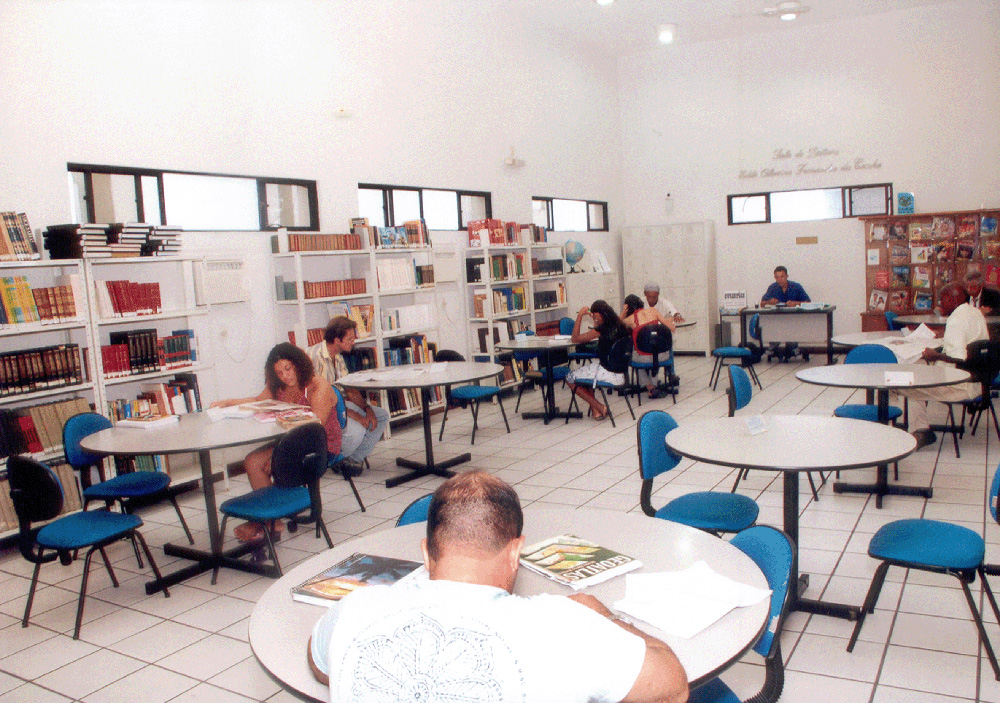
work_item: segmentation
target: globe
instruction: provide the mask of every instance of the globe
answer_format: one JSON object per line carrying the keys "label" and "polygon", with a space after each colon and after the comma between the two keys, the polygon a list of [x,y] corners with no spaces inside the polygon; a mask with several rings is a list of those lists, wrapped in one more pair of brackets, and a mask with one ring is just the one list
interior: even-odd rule
{"label": "globe", "polygon": [[585,248],[580,242],[572,240],[568,240],[563,247],[564,259],[571,269],[578,263],[581,261],[585,253]]}

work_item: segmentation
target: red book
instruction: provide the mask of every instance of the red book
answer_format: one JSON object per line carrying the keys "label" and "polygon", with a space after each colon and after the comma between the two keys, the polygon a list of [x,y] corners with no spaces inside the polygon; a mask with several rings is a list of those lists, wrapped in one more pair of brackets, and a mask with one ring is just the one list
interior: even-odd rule
{"label": "red book", "polygon": [[19,423],[23,437],[27,445],[27,449],[29,453],[41,453],[44,449],[33,421],[30,415],[25,415],[18,418]]}

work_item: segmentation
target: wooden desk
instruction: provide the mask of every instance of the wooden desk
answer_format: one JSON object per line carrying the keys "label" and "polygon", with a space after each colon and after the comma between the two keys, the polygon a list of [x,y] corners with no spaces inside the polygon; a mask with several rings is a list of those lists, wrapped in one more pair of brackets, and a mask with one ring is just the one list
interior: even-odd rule
{"label": "wooden desk", "polygon": [[278,573],[273,566],[253,564],[238,558],[259,548],[259,544],[251,542],[223,552],[210,456],[211,450],[274,440],[287,431],[274,423],[259,423],[251,418],[227,419],[212,422],[205,412],[182,415],[178,423],[151,429],[113,427],[85,437],[80,444],[87,451],[107,455],[131,456],[157,454],[198,453],[210,535],[210,552],[180,545],[164,544],[164,552],[169,555],[194,560],[195,563],[145,584],[148,595],[219,566],[275,577]]}
{"label": "wooden desk", "polygon": [[833,316],[836,306],[828,305],[818,308],[804,308],[800,305],[792,307],[779,307],[773,306],[757,308],[745,308],[740,311],[741,343],[745,347],[747,343],[747,321],[753,314],[760,314],[761,341],[764,346],[772,342],[820,342],[826,345],[827,349],[828,364],[834,364],[833,331]]}
{"label": "wooden desk", "polygon": [[[419,542],[426,532],[426,524],[419,523],[359,537],[320,554],[289,571],[266,591],[255,607],[249,621],[250,644],[261,665],[285,687],[307,700],[329,701],[329,689],[314,680],[307,663],[307,643],[313,627],[324,611],[323,607],[292,601],[289,589],[353,553],[362,552],[421,561]],[[528,544],[563,533],[574,534],[640,559],[645,565],[635,573],[681,570],[702,559],[718,573],[756,587],[767,588],[766,579],[751,559],[725,541],[686,526],[633,513],[626,514],[602,510],[529,508],[525,509],[524,533]],[[663,638],[678,656],[694,687],[712,678],[738,660],[755,643],[767,623],[770,604],[768,598],[757,605],[736,609],[691,639],[666,636],[643,622],[636,623],[641,629]],[[574,591],[521,567],[514,592],[523,596],[545,593],[569,595]],[[618,577],[584,590],[609,606],[624,596],[625,578]]]}

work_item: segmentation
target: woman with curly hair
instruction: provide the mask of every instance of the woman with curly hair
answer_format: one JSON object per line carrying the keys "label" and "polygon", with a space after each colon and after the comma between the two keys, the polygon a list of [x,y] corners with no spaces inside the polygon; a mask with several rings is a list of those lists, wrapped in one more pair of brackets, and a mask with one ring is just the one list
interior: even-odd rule
{"label": "woman with curly hair", "polygon": [[[592,416],[598,421],[602,421],[608,417],[608,408],[597,400],[591,386],[577,384],[578,379],[592,382],[605,381],[618,386],[624,382],[623,374],[610,371],[602,364],[607,360],[611,349],[615,342],[629,334],[628,330],[608,303],[603,300],[597,300],[589,307],[582,307],[577,315],[571,339],[575,343],[586,343],[597,339],[599,359],[594,359],[588,364],[568,372],[565,380],[575,394],[589,405]],[[585,332],[581,330],[582,321],[585,316],[590,316],[593,320],[593,328]]]}
{"label": "woman with curly hair", "polygon": [[[265,387],[257,396],[213,402],[212,407],[225,407],[269,399],[309,406],[326,430],[328,451],[334,454],[339,453],[341,445],[341,430],[335,410],[336,400],[332,387],[324,378],[315,374],[313,365],[305,351],[287,342],[273,346],[267,357],[264,370]],[[251,488],[255,490],[272,485],[271,472],[271,459],[275,442],[252,451],[243,462]],[[244,542],[254,540],[263,536],[264,525],[259,523],[245,523],[234,530],[237,538]],[[277,521],[270,526],[273,536],[279,535],[283,528],[281,521]]]}

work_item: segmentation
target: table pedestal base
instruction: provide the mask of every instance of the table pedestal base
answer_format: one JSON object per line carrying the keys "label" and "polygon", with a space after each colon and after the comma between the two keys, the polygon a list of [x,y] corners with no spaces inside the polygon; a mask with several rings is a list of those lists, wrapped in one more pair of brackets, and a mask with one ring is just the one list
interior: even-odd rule
{"label": "table pedestal base", "polygon": [[259,564],[239,559],[259,549],[266,549],[266,542],[262,541],[242,544],[217,555],[201,550],[179,545],[164,544],[164,553],[168,555],[192,560],[196,562],[145,584],[146,595],[151,595],[219,566],[279,579],[280,575],[273,564]]}
{"label": "table pedestal base", "polygon": [[386,480],[386,487],[391,488],[409,481],[431,475],[447,478],[453,477],[456,473],[447,469],[451,467],[471,460],[471,453],[465,453],[447,460],[430,464],[403,458],[396,458],[396,465],[410,470],[409,472]]}
{"label": "table pedestal base", "polygon": [[876,508],[881,509],[884,496],[889,495],[912,496],[930,499],[933,495],[933,488],[901,485],[889,485],[888,480],[888,465],[880,465],[877,469],[877,479],[875,484],[855,484],[839,482],[834,483],[833,489],[835,493],[867,493],[876,495]]}
{"label": "table pedestal base", "polygon": [[524,419],[542,419],[546,425],[555,419],[582,419],[582,412],[574,411],[561,412],[557,406],[551,412],[545,411],[540,412],[536,411],[526,412],[521,413]]}

